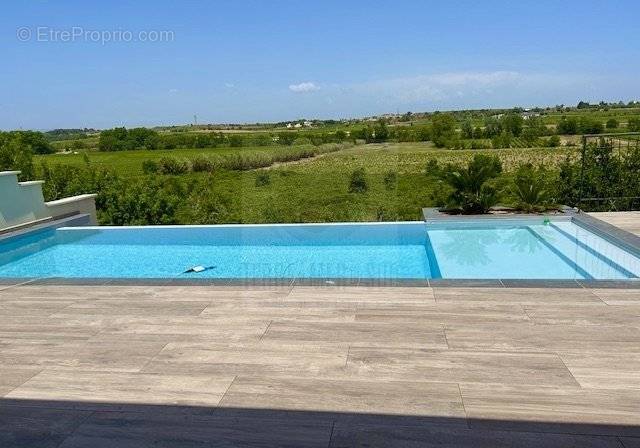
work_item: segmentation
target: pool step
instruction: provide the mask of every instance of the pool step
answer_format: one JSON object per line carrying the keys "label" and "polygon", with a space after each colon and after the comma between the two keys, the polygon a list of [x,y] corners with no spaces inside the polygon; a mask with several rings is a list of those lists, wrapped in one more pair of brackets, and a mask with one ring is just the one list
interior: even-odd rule
{"label": "pool step", "polygon": [[568,226],[567,223],[552,223],[551,225],[561,233],[564,237],[601,260],[613,268],[623,273],[629,278],[635,278],[640,277],[640,265],[638,259],[614,244],[603,238],[578,226]]}
{"label": "pool step", "polygon": [[545,226],[529,226],[529,230],[534,234],[555,253],[584,277],[593,279],[606,278],[616,278],[623,279],[636,277],[634,273],[628,270],[615,261],[602,253],[615,247],[610,243],[603,240],[602,244],[598,244],[594,241],[583,241],[575,237],[576,232],[568,229],[575,229],[575,226],[562,228],[553,223]]}

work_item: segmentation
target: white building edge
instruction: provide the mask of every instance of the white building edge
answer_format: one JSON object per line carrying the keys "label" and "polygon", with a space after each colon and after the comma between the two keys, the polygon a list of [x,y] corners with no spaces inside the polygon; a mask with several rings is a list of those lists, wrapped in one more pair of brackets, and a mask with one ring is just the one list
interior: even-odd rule
{"label": "white building edge", "polygon": [[96,194],[86,194],[45,202],[42,190],[43,181],[36,181],[18,182],[19,171],[0,171],[0,231],[4,232],[71,216],[84,214],[89,216],[89,220],[92,225],[97,224],[95,201]]}

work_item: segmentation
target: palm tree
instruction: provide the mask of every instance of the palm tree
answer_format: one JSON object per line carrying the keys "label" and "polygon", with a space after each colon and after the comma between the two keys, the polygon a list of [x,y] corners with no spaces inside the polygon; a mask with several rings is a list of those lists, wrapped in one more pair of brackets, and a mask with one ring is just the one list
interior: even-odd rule
{"label": "palm tree", "polygon": [[480,213],[486,213],[491,207],[497,203],[497,191],[486,182],[498,176],[502,170],[501,162],[497,157],[478,154],[469,163],[466,168],[449,165],[442,170],[439,174],[440,179],[452,187],[453,191],[449,197],[449,203],[447,208],[467,214]]}
{"label": "palm tree", "polygon": [[512,191],[517,200],[517,208],[528,213],[543,211],[550,207],[550,198],[545,179],[545,174],[542,169],[537,170],[530,164],[524,164],[517,169],[515,174]]}

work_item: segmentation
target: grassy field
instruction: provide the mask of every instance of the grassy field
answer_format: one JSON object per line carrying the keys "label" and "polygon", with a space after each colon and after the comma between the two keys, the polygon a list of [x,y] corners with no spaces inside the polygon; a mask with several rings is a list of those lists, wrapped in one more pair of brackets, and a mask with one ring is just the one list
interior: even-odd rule
{"label": "grassy field", "polygon": [[[395,170],[402,174],[423,172],[427,161],[433,157],[444,163],[459,163],[466,162],[478,153],[498,155],[507,171],[522,162],[530,162],[552,167],[566,158],[567,154],[575,154],[577,149],[564,147],[551,149],[547,148],[525,148],[470,150],[451,150],[435,148],[431,143],[391,143],[359,145],[320,157],[302,162],[294,162],[290,165],[310,166],[312,170],[324,169],[328,166],[333,170],[348,172],[361,166],[373,173],[383,173],[390,170]],[[157,150],[152,151],[146,150],[111,152],[87,152],[86,156],[92,165],[113,169],[125,176],[135,176],[143,174],[142,163],[146,160],[159,160],[166,156],[188,161],[200,156],[210,157],[235,155],[239,154],[250,155],[261,154],[268,155],[297,149],[294,147],[260,147]],[[77,154],[65,154],[59,153],[34,157],[36,164],[45,161],[49,164],[60,164],[80,166],[85,164],[85,156],[82,151]]]}
{"label": "grassy field", "polygon": [[147,160],[158,161],[165,157],[169,157],[185,161],[191,161],[198,157],[214,158],[241,155],[248,157],[261,156],[275,156],[289,152],[296,151],[302,147],[253,147],[231,148],[227,147],[217,148],[199,148],[164,150],[142,150],[111,152],[81,151],[74,153],[59,153],[34,157],[36,163],[61,164],[80,166],[85,164],[86,157],[93,166],[112,169],[124,176],[135,176],[143,174],[142,167],[143,162]]}
{"label": "grassy field", "polygon": [[[291,210],[295,210],[294,220],[299,222],[322,221],[347,221],[410,220],[420,219],[422,207],[434,205],[433,195],[440,186],[425,175],[425,167],[431,158],[443,163],[463,164],[479,152],[497,155],[502,161],[506,171],[511,171],[519,164],[528,162],[549,167],[555,166],[569,155],[574,155],[573,149],[551,150],[547,149],[460,151],[434,149],[430,144],[406,144],[364,145],[324,156],[315,160],[271,169],[270,185],[257,187],[254,173],[243,173],[240,207],[243,222],[277,222],[290,215]],[[365,169],[369,187],[366,193],[348,193],[349,177],[352,171],[361,167]],[[385,182],[391,172],[396,175],[396,183]]]}
{"label": "grassy field", "polygon": [[[264,223],[269,222],[313,222],[407,220],[420,219],[421,207],[434,205],[434,195],[441,186],[425,175],[425,167],[431,158],[443,163],[463,164],[479,153],[498,155],[506,172],[511,171],[521,163],[529,162],[551,168],[556,166],[568,156],[576,156],[576,149],[564,147],[553,149],[536,148],[489,150],[448,150],[435,148],[429,143],[386,143],[379,144],[359,145],[307,159],[274,165],[264,169],[238,171],[218,170],[211,173],[190,173],[177,176],[155,175],[164,179],[174,178],[189,182],[194,181],[206,186],[208,195],[221,197],[226,201],[225,210],[218,222]],[[129,151],[114,153],[89,153],[90,164],[112,168],[125,177],[137,177],[142,175],[142,161],[151,159],[156,160],[168,156],[187,160],[203,155],[224,155],[271,152],[281,150],[273,147],[261,148],[229,148],[156,151]],[[356,168],[364,168],[368,187],[365,193],[349,193],[349,177]],[[84,165],[83,155],[51,155],[38,157],[40,161],[45,160],[50,164]],[[186,201],[182,205],[184,213],[193,205]],[[188,218],[179,218],[180,223],[189,223]]]}

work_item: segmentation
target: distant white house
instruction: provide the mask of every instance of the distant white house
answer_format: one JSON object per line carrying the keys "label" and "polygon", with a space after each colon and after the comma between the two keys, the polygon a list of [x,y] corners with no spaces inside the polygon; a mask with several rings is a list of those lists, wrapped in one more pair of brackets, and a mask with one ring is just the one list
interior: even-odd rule
{"label": "distant white house", "polygon": [[288,123],[286,126],[287,129],[298,129],[304,126],[305,127],[311,127],[313,124],[313,122],[306,120],[307,121],[292,123]]}

